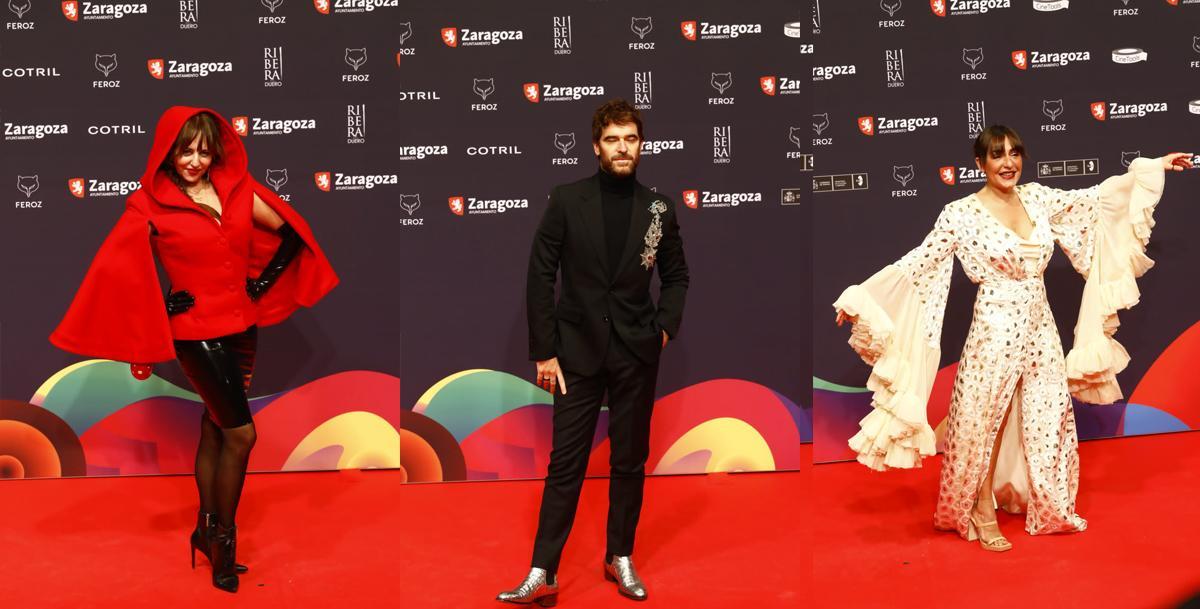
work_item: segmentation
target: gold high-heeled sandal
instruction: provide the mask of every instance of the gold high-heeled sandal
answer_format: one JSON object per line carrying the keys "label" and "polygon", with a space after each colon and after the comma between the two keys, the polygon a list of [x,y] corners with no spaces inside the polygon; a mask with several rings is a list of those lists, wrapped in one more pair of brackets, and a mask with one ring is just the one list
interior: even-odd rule
{"label": "gold high-heeled sandal", "polygon": [[977,538],[981,547],[985,550],[993,552],[1003,552],[1011,550],[1013,546],[1003,535],[987,540],[984,539],[981,533],[983,526],[999,525],[996,520],[983,523],[976,522],[974,514],[970,514],[969,519],[968,542]]}

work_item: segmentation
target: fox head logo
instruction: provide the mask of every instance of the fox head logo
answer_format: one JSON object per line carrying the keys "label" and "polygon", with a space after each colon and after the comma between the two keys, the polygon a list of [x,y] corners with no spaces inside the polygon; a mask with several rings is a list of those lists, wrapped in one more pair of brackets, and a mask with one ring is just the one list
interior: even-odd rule
{"label": "fox head logo", "polygon": [[931,10],[936,16],[941,17],[946,17],[947,13],[946,5],[944,0],[930,0],[930,6]]}
{"label": "fox head logo", "polygon": [[287,169],[285,168],[279,170],[267,169],[265,180],[277,193],[281,187],[287,183],[288,179]]}
{"label": "fox head logo", "polygon": [[238,135],[243,137],[249,135],[249,121],[247,116],[234,116],[231,121],[233,128]]}
{"label": "fox head logo", "polygon": [[464,197],[459,196],[448,197],[448,206],[450,211],[457,216],[463,216],[465,212],[465,206]]}
{"label": "fox head logo", "polygon": [[1014,66],[1021,70],[1026,70],[1028,67],[1028,55],[1026,50],[1016,50],[1011,52],[1011,59]]}
{"label": "fox head logo", "polygon": [[527,100],[533,103],[540,103],[540,85],[537,83],[525,83],[523,86],[523,94]]}
{"label": "fox head logo", "polygon": [[8,5],[10,9],[19,19],[23,19],[24,15],[31,9],[31,0],[9,0]]}
{"label": "fox head logo", "polygon": [[283,0],[261,0],[261,4],[266,8],[268,8],[273,15],[275,11],[283,2]]}
{"label": "fox head logo", "polygon": [[829,118],[828,113],[812,114],[812,126],[815,133],[819,136],[829,127]]}
{"label": "fox head logo", "polygon": [[682,194],[685,206],[691,209],[698,209],[700,200],[699,191],[697,190],[685,190]]}
{"label": "fox head logo", "polygon": [[322,172],[316,172],[314,175],[314,180],[318,189],[324,192],[329,192],[331,189],[331,173],[327,171]]}
{"label": "fox head logo", "polygon": [[1057,100],[1043,100],[1043,114],[1055,122],[1064,110],[1063,102],[1062,98]]}
{"label": "fox head logo", "polygon": [[420,207],[421,203],[419,194],[410,195],[402,194],[400,196],[400,208],[410,216]]}
{"label": "fox head logo", "polygon": [[313,0],[313,4],[315,9],[321,14],[327,15],[330,14],[330,5],[328,0]]}
{"label": "fox head logo", "polygon": [[17,189],[27,197],[31,197],[33,193],[37,191],[40,185],[38,175],[28,176],[22,176],[18,175],[17,182]]}
{"label": "fox head logo", "polygon": [[1128,168],[1132,162],[1134,160],[1140,156],[1140,151],[1126,152],[1122,151],[1121,156],[1121,162],[1122,166]]}
{"label": "fox head logo", "polygon": [[797,146],[797,148],[801,148],[801,141],[800,137],[801,131],[801,127],[789,127],[789,140]]}
{"label": "fox head logo", "polygon": [[947,185],[954,185],[956,182],[956,169],[952,166],[946,166],[939,169],[939,178]]}
{"label": "fox head logo", "polygon": [[399,36],[399,45],[404,46],[407,40],[411,37],[412,33],[411,22],[407,22],[398,24]]}
{"label": "fox head logo", "polygon": [[565,155],[576,145],[575,132],[562,134],[555,132],[554,139],[554,146],[558,149]]}
{"label": "fox head logo", "polygon": [[458,29],[454,27],[441,28],[441,37],[443,42],[448,46],[454,48],[458,46]]}
{"label": "fox head logo", "polygon": [[652,18],[650,17],[632,17],[631,29],[639,38],[639,40],[644,40],[645,36],[653,29]]}
{"label": "fox head logo", "polygon": [[352,67],[357,72],[360,66],[364,64],[367,60],[367,54],[365,48],[354,49],[346,48],[344,58],[346,63]]}
{"label": "fox head logo", "polygon": [[1091,114],[1096,120],[1105,121],[1107,117],[1107,103],[1103,101],[1093,102],[1090,106]]}
{"label": "fox head logo", "polygon": [[74,22],[78,21],[79,15],[78,11],[79,7],[79,4],[77,0],[68,0],[61,2],[61,7],[62,13],[67,20]]}
{"label": "fox head logo", "polygon": [[147,68],[151,76],[156,79],[162,80],[164,77],[164,60],[160,58],[156,58],[147,60]]}
{"label": "fox head logo", "polygon": [[697,40],[697,22],[693,20],[689,21],[684,21],[680,23],[681,32],[684,38],[690,41],[694,41]]}
{"label": "fox head logo", "polygon": [[117,62],[116,53],[104,55],[100,54],[95,54],[95,59],[94,66],[107,78],[117,67]]}
{"label": "fox head logo", "polygon": [[776,93],[777,80],[775,76],[764,76],[760,78],[760,87],[763,92],[764,93],[769,96],[774,96]]}
{"label": "fox head logo", "polygon": [[962,50],[962,59],[974,72],[984,59],[983,49],[981,47],[972,49],[964,48]]}
{"label": "fox head logo", "polygon": [[731,72],[721,73],[712,72],[711,75],[710,84],[717,90],[720,95],[724,95],[727,90],[732,86],[732,77]]}
{"label": "fox head logo", "polygon": [[1200,36],[1193,36],[1192,46],[1193,50],[1200,54]]}
{"label": "fox head logo", "polygon": [[77,198],[84,198],[86,193],[85,186],[85,180],[82,178],[72,178],[68,180],[68,187],[71,194]]}
{"label": "fox head logo", "polygon": [[875,135],[875,126],[874,117],[870,116],[866,116],[857,118],[857,125],[861,133],[865,135],[871,136]]}
{"label": "fox head logo", "polygon": [[481,97],[485,102],[489,95],[495,91],[494,78],[480,79],[477,78],[473,80],[473,91]]}
{"label": "fox head logo", "polygon": [[898,182],[899,182],[902,188],[906,188],[908,183],[912,180],[915,174],[914,170],[914,166],[912,164],[905,166],[893,166],[893,178]]}
{"label": "fox head logo", "polygon": [[887,13],[889,17],[894,17],[895,13],[899,11],[902,5],[901,0],[881,0],[880,4],[880,8]]}

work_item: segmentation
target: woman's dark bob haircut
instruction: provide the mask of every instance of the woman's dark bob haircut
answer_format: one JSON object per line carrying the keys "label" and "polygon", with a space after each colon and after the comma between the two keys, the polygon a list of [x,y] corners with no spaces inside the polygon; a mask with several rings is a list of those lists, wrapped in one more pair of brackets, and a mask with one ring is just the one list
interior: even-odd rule
{"label": "woman's dark bob haircut", "polygon": [[1021,138],[1013,129],[1003,125],[991,125],[980,132],[973,145],[974,157],[985,163],[991,154],[998,156],[1003,154],[1006,139],[1010,142],[1012,147],[1022,158],[1026,158],[1026,151]]}

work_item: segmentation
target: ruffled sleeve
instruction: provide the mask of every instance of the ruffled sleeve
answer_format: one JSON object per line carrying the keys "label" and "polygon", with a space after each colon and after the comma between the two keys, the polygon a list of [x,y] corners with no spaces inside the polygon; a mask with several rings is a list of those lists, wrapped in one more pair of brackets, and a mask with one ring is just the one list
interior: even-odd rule
{"label": "ruffled sleeve", "polygon": [[1040,187],[1050,198],[1052,231],[1076,268],[1086,279],[1072,347],[1066,358],[1069,391],[1077,400],[1097,404],[1109,404],[1124,397],[1115,377],[1129,362],[1129,354],[1113,337],[1119,325],[1118,310],[1131,308],[1139,302],[1140,294],[1136,280],[1155,264],[1145,253],[1154,222],[1153,212],[1163,190],[1164,172],[1160,162],[1139,157],[1132,162],[1126,174],[1112,177],[1095,187],[1080,191],[1061,191]]}
{"label": "ruffled sleeve", "polygon": [[933,230],[918,247],[860,284],[848,287],[832,306],[853,320],[849,345],[873,368],[866,387],[873,392],[872,411],[860,421],[860,431],[848,441],[856,452],[858,461],[876,470],[919,467],[922,457],[936,454],[936,439],[927,419],[926,407],[940,360],[940,338],[943,315],[950,282],[956,239],[948,206],[939,217]]}

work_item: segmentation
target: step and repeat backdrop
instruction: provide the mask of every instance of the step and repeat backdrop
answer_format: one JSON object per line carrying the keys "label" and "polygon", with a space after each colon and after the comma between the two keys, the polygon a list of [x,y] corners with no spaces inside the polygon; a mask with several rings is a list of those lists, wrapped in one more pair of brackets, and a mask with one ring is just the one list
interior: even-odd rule
{"label": "step and repeat backdrop", "polygon": [[[683,328],[662,361],[649,469],[655,473],[794,469],[800,466],[800,444],[812,440],[807,211],[801,206],[805,138],[801,31],[809,10],[799,2],[764,2],[732,7],[722,2],[524,2],[518,12],[491,2],[399,2],[395,0],[188,0],[139,3],[11,0],[3,7],[0,46],[0,210],[0,282],[0,478],[190,472],[203,405],[174,363],[159,365],[149,381],[134,380],[123,362],[88,360],[57,350],[46,341],[142,173],[157,118],[170,105],[211,106],[232,122],[249,151],[251,173],[306,216],[343,281],[322,303],[262,332],[251,398],[259,436],[250,467],[259,471],[400,467],[410,482],[543,476],[550,443],[550,396],[534,386],[526,351],[524,276],[531,238],[552,187],[596,172],[589,136],[592,111],[607,99],[623,96],[642,110],[646,137],[638,179],[677,204],[692,278]],[[590,473],[607,471],[602,418]]]}
{"label": "step and repeat backdrop", "polygon": [[[869,370],[846,344],[848,329],[835,327],[831,304],[846,286],[860,282],[920,243],[944,204],[981,189],[984,178],[973,161],[972,141],[988,124],[1006,124],[1021,134],[1028,152],[1022,179],[1062,189],[1085,188],[1124,171],[1133,158],[1200,148],[1200,2],[1181,0],[869,0],[841,2],[810,0],[804,49],[812,61],[811,121],[798,136],[811,160],[814,283],[812,289],[813,396],[816,425],[814,450],[816,461],[854,458],[846,442],[870,407],[870,392],[864,388]],[[1118,338],[1133,358],[1119,379],[1127,400],[1108,406],[1075,405],[1081,439],[1200,429],[1200,389],[1191,373],[1200,354],[1200,292],[1194,280],[1200,247],[1193,234],[1200,221],[1200,171],[1168,174],[1148,253],[1158,264],[1140,280],[1141,304],[1122,315]],[[955,371],[970,320],[975,288],[956,268],[942,338],[943,361],[929,406],[929,420],[941,437]],[[1045,280],[1061,337],[1070,342],[1083,283],[1061,254],[1046,269]]]}

